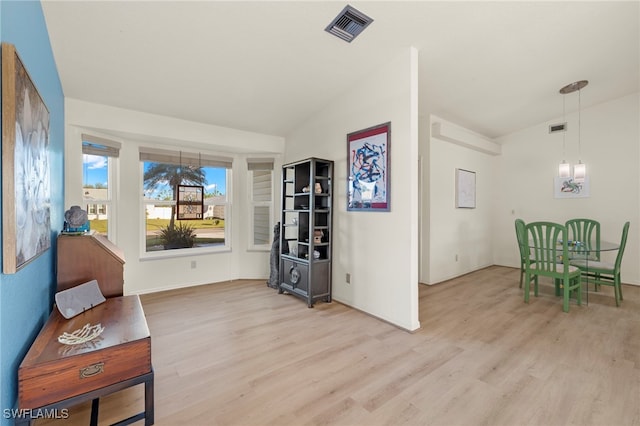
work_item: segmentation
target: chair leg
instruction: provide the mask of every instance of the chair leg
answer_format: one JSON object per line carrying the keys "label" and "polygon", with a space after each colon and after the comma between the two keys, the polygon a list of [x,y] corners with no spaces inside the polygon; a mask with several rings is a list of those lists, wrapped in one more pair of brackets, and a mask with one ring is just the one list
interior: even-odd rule
{"label": "chair leg", "polygon": [[623,300],[622,289],[620,275],[617,275],[618,289],[619,293],[619,297],[621,301]]}
{"label": "chair leg", "polygon": [[575,279],[575,283],[577,284],[576,290],[577,294],[576,298],[577,300],[577,305],[581,305],[582,296],[581,285],[581,276],[579,276]]}
{"label": "chair leg", "polygon": [[569,312],[569,305],[570,287],[569,283],[564,283],[563,287],[563,311],[565,312]]}
{"label": "chair leg", "polygon": [[520,275],[520,279],[519,288],[522,288],[523,282],[523,278],[525,271],[524,266],[521,262]]}
{"label": "chair leg", "polygon": [[617,307],[621,306],[620,305],[621,295],[620,282],[618,278],[619,277],[614,277],[614,292],[616,304]]}

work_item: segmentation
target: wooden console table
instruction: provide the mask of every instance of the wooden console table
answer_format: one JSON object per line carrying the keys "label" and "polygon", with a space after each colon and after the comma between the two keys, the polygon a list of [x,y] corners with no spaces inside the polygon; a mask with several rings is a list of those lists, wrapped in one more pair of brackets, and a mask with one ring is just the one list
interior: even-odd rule
{"label": "wooden console table", "polygon": [[[97,425],[99,397],[139,384],[145,383],[145,411],[117,424],[128,424],[145,418],[145,426],[154,424],[153,372],[151,361],[151,338],[139,297],[132,295],[109,298],[103,303],[68,320],[55,309],[20,365],[18,373],[19,386],[18,405],[23,417],[16,418],[16,425],[30,424],[33,419],[29,413],[66,408],[92,399],[91,425]],[[90,341],[79,345],[63,345],[56,339],[64,332],[71,333],[88,323],[94,325],[100,323],[105,328],[101,335]]]}

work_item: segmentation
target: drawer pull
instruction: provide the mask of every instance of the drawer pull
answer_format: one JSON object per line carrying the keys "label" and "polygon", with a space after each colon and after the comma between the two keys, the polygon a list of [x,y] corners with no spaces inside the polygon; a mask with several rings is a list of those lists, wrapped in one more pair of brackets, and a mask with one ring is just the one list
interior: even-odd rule
{"label": "drawer pull", "polygon": [[99,374],[104,372],[104,362],[98,362],[100,363],[93,364],[89,366],[82,368],[79,370],[81,379],[86,378],[92,377]]}

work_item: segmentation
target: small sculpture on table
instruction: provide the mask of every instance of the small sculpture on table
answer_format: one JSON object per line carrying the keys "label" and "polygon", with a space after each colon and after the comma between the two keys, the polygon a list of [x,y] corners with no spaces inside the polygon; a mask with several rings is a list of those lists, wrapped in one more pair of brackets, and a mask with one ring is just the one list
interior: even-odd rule
{"label": "small sculpture on table", "polygon": [[81,233],[89,231],[89,224],[87,211],[80,208],[80,206],[75,205],[65,212],[65,220],[64,225],[63,232],[70,233]]}
{"label": "small sculpture on table", "polygon": [[104,327],[99,323],[92,326],[89,322],[80,329],[76,330],[71,333],[65,332],[58,337],[58,342],[67,345],[76,345],[85,343],[92,340],[98,336],[104,331]]}

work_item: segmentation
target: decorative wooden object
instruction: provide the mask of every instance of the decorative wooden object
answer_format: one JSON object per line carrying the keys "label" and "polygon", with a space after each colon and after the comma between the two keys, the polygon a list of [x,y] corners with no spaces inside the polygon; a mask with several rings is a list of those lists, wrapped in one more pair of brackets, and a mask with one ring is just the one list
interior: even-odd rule
{"label": "decorative wooden object", "polygon": [[58,238],[57,254],[58,260],[57,273],[58,291],[62,291],[80,284],[96,279],[103,295],[108,298],[123,295],[124,273],[124,252],[105,237],[96,233],[83,235],[70,235],[60,234]]}
{"label": "decorative wooden object", "polygon": [[[120,297],[108,298],[105,303],[67,320],[55,309],[33,344],[20,366],[18,371],[19,409],[32,409],[42,407],[146,374],[151,372],[151,338],[139,297],[134,295]],[[101,323],[105,330],[99,336],[83,345],[65,345],[58,342],[57,338],[64,333],[71,333],[89,323],[94,324]]]}

